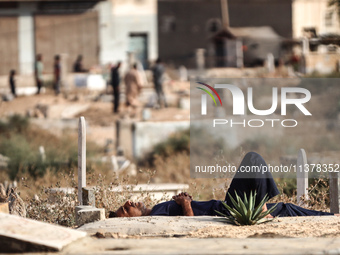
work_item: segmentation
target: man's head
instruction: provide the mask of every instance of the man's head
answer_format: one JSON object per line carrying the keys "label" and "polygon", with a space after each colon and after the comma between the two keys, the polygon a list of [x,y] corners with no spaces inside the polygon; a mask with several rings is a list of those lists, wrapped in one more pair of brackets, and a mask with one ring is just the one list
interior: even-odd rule
{"label": "man's head", "polygon": [[110,212],[110,218],[113,217],[134,217],[145,216],[149,215],[150,211],[150,209],[146,208],[144,204],[145,203],[139,202],[135,203],[130,201],[127,201],[123,206],[119,207],[117,211],[113,212]]}

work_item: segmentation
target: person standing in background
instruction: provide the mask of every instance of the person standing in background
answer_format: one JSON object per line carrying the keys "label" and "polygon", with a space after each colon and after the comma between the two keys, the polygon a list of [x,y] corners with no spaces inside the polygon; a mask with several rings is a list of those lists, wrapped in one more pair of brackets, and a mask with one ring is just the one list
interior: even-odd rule
{"label": "person standing in background", "polygon": [[36,58],[35,69],[35,77],[37,89],[37,94],[40,94],[40,91],[43,85],[43,70],[42,55],[40,54],[38,54]]}
{"label": "person standing in background", "polygon": [[78,56],[74,64],[73,69],[75,70],[72,70],[76,73],[83,73],[89,71],[83,68],[83,57],[82,55],[78,55]]}
{"label": "person standing in background", "polygon": [[119,87],[120,81],[119,69],[121,65],[121,63],[119,60],[116,65],[117,66],[112,67],[111,72],[111,84],[113,88],[113,111],[114,113],[118,113],[119,103],[119,96],[120,91]]}
{"label": "person standing in background", "polygon": [[162,100],[165,108],[166,106],[167,108],[167,104],[163,89],[163,81],[165,69],[160,58],[159,57],[156,61],[156,63],[152,70],[153,74],[153,78],[156,94],[157,94],[158,102],[159,107],[161,107]]}
{"label": "person standing in background", "polygon": [[14,97],[16,97],[16,93],[15,78],[15,74],[16,74],[15,70],[11,70],[10,72],[9,81],[11,92],[12,93]]}
{"label": "person standing in background", "polygon": [[54,59],[54,87],[55,93],[57,96],[60,92],[61,75],[61,71],[60,56],[58,55],[56,55]]}
{"label": "person standing in background", "polygon": [[132,115],[135,115],[136,113],[135,111],[138,105],[138,96],[142,88],[139,74],[137,68],[137,64],[134,64],[130,70],[126,74],[124,79],[126,88],[126,104],[128,108],[128,111],[130,111],[130,107],[132,107],[133,111]]}

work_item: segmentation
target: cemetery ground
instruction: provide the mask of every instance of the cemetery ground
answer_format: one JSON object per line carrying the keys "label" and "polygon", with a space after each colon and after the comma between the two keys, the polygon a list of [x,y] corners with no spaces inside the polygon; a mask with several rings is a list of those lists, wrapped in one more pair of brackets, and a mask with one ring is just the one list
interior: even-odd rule
{"label": "cemetery ground", "polygon": [[[137,164],[137,168],[130,167],[118,173],[113,171],[110,162],[105,158],[115,153],[115,121],[121,118],[128,118],[123,111],[118,115],[112,115],[112,104],[104,95],[100,96],[85,92],[77,92],[56,97],[48,89],[46,94],[21,97],[9,102],[0,102],[0,117],[6,121],[1,124],[0,155],[6,153],[10,160],[7,171],[0,170],[0,182],[17,180],[18,186],[17,190],[26,204],[27,217],[36,220],[60,225],[70,228],[78,228],[75,221],[74,208],[77,202],[77,126],[79,116],[85,116],[88,123],[87,158],[87,186],[95,186],[96,208],[105,208],[107,217],[109,211],[117,209],[123,202],[131,197],[131,191],[127,189],[118,194],[109,191],[119,185],[146,183],[184,183],[189,185],[188,193],[192,194],[195,200],[223,199],[231,180],[219,179],[190,179],[188,133],[183,132],[174,136]],[[116,254],[153,254],[168,253],[185,254],[189,253],[204,254],[230,253],[235,254],[339,254],[340,217],[323,217],[279,218],[270,223],[260,225],[239,227],[217,222],[215,216],[198,222],[194,219],[180,217],[168,218],[157,217],[156,219],[146,217],[133,219],[107,219],[102,222],[91,223],[82,227],[90,234],[86,237],[65,247],[61,252],[65,254],[85,254],[106,252]],[[328,180],[321,177],[310,181],[309,196],[304,205],[311,209],[329,211]],[[234,151],[236,165],[248,150],[257,150],[267,158],[280,158],[279,150],[274,149],[276,144],[260,144],[260,139],[255,139],[243,144],[243,151]],[[151,109],[153,119],[160,121],[172,119],[175,115],[177,119],[188,119],[189,110],[178,108],[174,105],[167,109]],[[281,193],[271,201],[296,202],[294,179],[276,179]],[[314,144],[317,151],[326,151],[338,150],[336,141],[340,140],[336,132],[332,132],[320,126],[317,131],[326,141]],[[188,90],[189,84],[177,83],[170,92],[177,98]],[[162,199],[154,200],[148,192],[142,192],[137,198],[151,207]],[[60,193],[51,196],[49,188],[70,187],[75,189],[67,195]],[[14,125],[6,129],[7,116],[18,116],[13,114],[22,116],[17,118],[11,117]],[[40,145],[44,147],[46,159],[41,163]],[[326,110],[328,101],[322,109],[318,109],[320,115]],[[27,115],[31,116],[27,124],[23,116]],[[137,113],[137,119],[141,118],[142,108]],[[16,155],[15,162],[9,155]],[[278,143],[289,143],[279,139]]]}

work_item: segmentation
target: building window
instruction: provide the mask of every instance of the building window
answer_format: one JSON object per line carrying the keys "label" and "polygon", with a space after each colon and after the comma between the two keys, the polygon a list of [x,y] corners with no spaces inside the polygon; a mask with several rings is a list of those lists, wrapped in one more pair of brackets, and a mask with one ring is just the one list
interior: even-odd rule
{"label": "building window", "polygon": [[221,23],[220,19],[210,19],[209,21],[208,19],[206,26],[206,30],[209,32],[214,33],[218,32],[221,28]]}
{"label": "building window", "polygon": [[176,31],[176,24],[175,17],[173,16],[163,16],[162,19],[161,27],[161,31],[164,33],[172,32]]}
{"label": "building window", "polygon": [[317,38],[316,28],[314,27],[307,27],[303,28],[303,36],[309,39],[313,38]]}
{"label": "building window", "polygon": [[325,25],[326,27],[330,27],[333,26],[333,11],[328,11],[325,15]]}

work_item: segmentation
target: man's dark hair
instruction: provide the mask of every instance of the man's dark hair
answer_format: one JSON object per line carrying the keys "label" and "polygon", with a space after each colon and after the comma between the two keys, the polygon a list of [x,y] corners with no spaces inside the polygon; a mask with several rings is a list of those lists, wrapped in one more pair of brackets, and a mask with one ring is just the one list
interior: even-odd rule
{"label": "man's dark hair", "polygon": [[162,62],[161,58],[157,58],[156,63],[158,64]]}
{"label": "man's dark hair", "polygon": [[112,218],[117,217],[116,212],[112,211],[110,211],[109,214],[109,218]]}
{"label": "man's dark hair", "polygon": [[137,63],[134,63],[133,66],[134,69],[137,69]]}
{"label": "man's dark hair", "polygon": [[55,57],[55,60],[60,60],[60,55],[55,55],[54,59]]}

